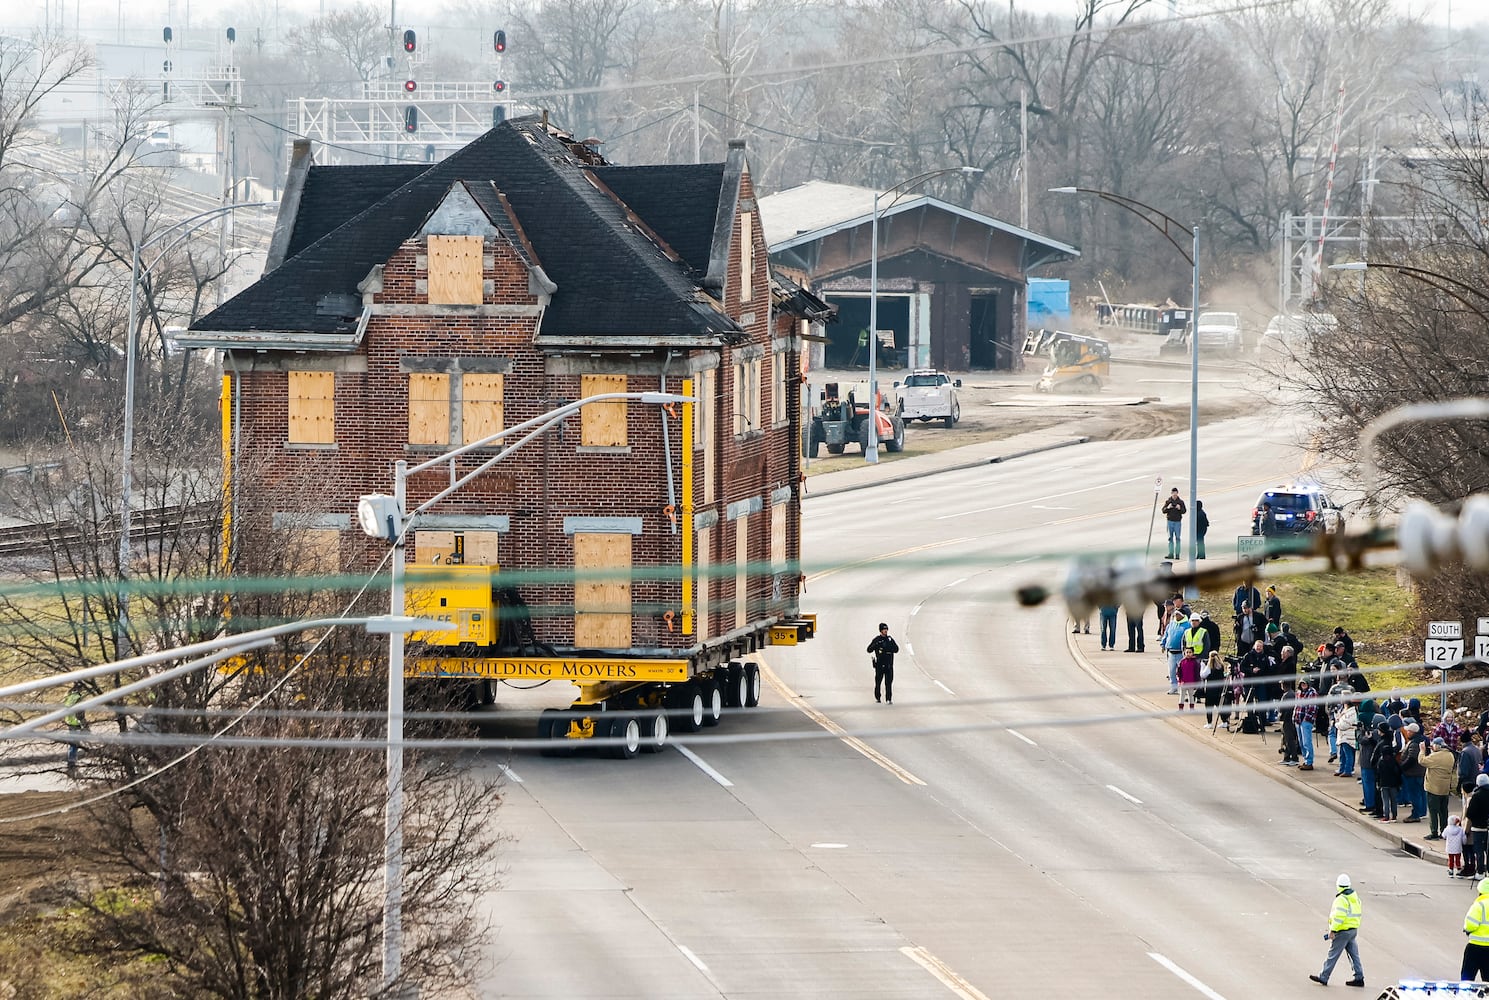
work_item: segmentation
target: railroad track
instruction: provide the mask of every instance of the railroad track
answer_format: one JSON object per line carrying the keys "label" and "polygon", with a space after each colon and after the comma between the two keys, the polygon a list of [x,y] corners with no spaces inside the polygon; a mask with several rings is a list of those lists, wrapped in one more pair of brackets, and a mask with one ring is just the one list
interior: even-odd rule
{"label": "railroad track", "polygon": [[[116,545],[118,536],[117,526],[89,525],[90,532],[71,522],[47,523],[0,527],[0,556],[23,555],[34,552],[50,539],[65,544],[83,542],[90,534]],[[172,505],[135,511],[130,537],[137,541],[147,540],[180,530],[193,531],[210,527],[216,520],[215,506],[207,504]]]}

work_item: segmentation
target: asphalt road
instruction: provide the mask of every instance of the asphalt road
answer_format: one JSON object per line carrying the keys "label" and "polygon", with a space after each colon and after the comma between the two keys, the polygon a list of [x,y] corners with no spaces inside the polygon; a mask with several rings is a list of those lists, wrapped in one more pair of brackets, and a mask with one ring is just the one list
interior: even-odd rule
{"label": "asphalt road", "polygon": [[[487,910],[500,929],[479,996],[493,998],[915,997],[1112,996],[1241,998],[1313,995],[1335,875],[1350,872],[1364,899],[1363,947],[1369,996],[1401,977],[1454,975],[1470,888],[1364,834],[1360,826],[1138,712],[1071,661],[1062,608],[1018,609],[1010,591],[1025,581],[1055,582],[1066,554],[1144,546],[1156,475],[1186,491],[1187,437],[1101,443],[809,502],[806,513],[809,577],[804,608],[820,612],[820,637],[802,647],[766,651],[774,679],[760,708],[725,720],[713,741],[630,761],[516,755],[501,822],[512,837],[503,854],[505,884]],[[1214,555],[1242,530],[1259,488],[1283,480],[1304,461],[1269,423],[1236,420],[1206,428],[1201,466]],[[882,619],[901,642],[895,705],[874,705],[865,645]],[[1154,684],[1164,680],[1148,617]],[[856,735],[839,739],[823,722]]]}

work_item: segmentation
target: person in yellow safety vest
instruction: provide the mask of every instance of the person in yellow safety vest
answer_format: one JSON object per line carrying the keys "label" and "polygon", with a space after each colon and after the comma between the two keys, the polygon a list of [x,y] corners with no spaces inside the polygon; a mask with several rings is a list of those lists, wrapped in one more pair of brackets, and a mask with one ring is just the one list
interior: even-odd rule
{"label": "person in yellow safety vest", "polygon": [[[69,742],[67,758],[67,768],[69,775],[76,771],[79,747],[76,737],[84,727],[84,717],[82,713],[76,712],[71,712],[63,720],[68,727],[69,735],[74,738]],[[84,692],[84,686],[80,681],[73,685],[68,694],[64,699],[64,707],[71,708],[83,700]]]}
{"label": "person in yellow safety vest", "polygon": [[1357,936],[1361,920],[1362,906],[1360,898],[1353,890],[1350,877],[1342,872],[1336,880],[1336,893],[1330,915],[1328,932],[1325,936],[1330,942],[1328,954],[1320,974],[1309,975],[1310,981],[1325,985],[1341,954],[1347,954],[1352,964],[1354,975],[1345,985],[1356,987],[1364,987],[1363,967],[1359,955]]}
{"label": "person in yellow safety vest", "polygon": [[1489,982],[1489,877],[1481,878],[1477,887],[1478,895],[1467,911],[1464,922],[1464,932],[1468,939],[1464,951],[1460,976],[1460,981],[1472,981],[1479,977]]}

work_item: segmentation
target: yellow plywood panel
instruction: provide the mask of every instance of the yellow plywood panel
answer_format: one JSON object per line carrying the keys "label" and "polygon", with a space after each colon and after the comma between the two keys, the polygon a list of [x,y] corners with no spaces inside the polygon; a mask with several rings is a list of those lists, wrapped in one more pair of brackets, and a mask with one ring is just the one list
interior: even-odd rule
{"label": "yellow plywood panel", "polygon": [[415,563],[423,565],[447,565],[455,550],[455,532],[442,530],[418,530],[414,535]]}
{"label": "yellow plywood panel", "polygon": [[704,528],[697,531],[697,628],[697,636],[700,641],[709,638],[711,634],[709,627],[710,597],[713,585],[713,578],[710,572],[712,562],[711,555],[711,529]]}
{"label": "yellow plywood panel", "polygon": [[480,530],[426,530],[415,531],[414,539],[417,564],[423,565],[463,565],[497,567],[499,532]]}
{"label": "yellow plywood panel", "polygon": [[[585,405],[581,411],[582,428],[580,445],[588,447],[618,447],[627,445],[627,403],[625,399]],[[627,392],[627,377],[623,375],[582,375],[581,380],[581,398],[607,393]]]}
{"label": "yellow plywood panel", "polygon": [[580,533],[573,536],[575,577],[574,596],[575,622],[575,647],[580,648],[628,649],[632,646],[631,593],[631,536],[627,534]]}
{"label": "yellow plywood panel", "polygon": [[749,302],[753,296],[753,271],[754,265],[753,216],[747,212],[740,216],[740,232],[741,236],[740,251],[741,280],[740,285],[740,303]]}
{"label": "yellow plywood panel", "polygon": [[741,515],[735,523],[735,629],[743,629],[748,623],[748,564],[749,515]]}
{"label": "yellow plywood panel", "polygon": [[773,571],[777,573],[784,571],[786,562],[787,536],[787,522],[786,518],[787,508],[786,504],[779,504],[771,507],[771,523],[770,556]]}
{"label": "yellow plywood panel", "polygon": [[288,442],[296,443],[332,444],[335,440],[334,401],[334,373],[315,371],[289,371],[288,376]]}
{"label": "yellow plywood panel", "polygon": [[483,278],[482,263],[483,239],[479,236],[430,236],[428,244],[428,303],[433,304],[461,304],[480,305],[483,300]]}
{"label": "yellow plywood panel", "polygon": [[504,376],[500,374],[467,373],[462,376],[462,443],[471,444],[504,430]]}
{"label": "yellow plywood panel", "polygon": [[409,374],[408,439],[409,444],[449,444],[450,404],[450,375],[441,373],[422,373],[417,372]]}
{"label": "yellow plywood panel", "polygon": [[341,571],[340,552],[341,533],[333,529],[312,529],[304,532],[303,543],[306,570],[311,573],[326,575],[335,575]]}

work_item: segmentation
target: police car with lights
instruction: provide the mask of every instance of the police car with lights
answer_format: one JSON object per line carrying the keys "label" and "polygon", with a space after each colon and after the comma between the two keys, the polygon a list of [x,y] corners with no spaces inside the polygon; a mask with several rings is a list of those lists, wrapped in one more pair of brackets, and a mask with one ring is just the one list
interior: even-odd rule
{"label": "police car with lights", "polygon": [[[1323,532],[1332,534],[1343,530],[1345,521],[1343,510],[1331,500],[1322,489],[1312,486],[1280,487],[1263,492],[1253,507],[1251,535],[1275,534],[1279,535]],[[1265,530],[1263,505],[1270,509],[1271,530]]]}

